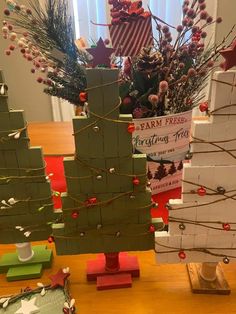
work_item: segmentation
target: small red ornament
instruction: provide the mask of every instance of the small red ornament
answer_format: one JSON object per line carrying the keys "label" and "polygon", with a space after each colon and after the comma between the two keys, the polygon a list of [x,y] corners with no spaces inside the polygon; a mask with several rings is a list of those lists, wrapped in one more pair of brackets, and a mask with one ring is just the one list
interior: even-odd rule
{"label": "small red ornament", "polygon": [[82,92],[79,94],[79,98],[81,102],[86,102],[87,100],[87,93],[86,92]]}
{"label": "small red ornament", "polygon": [[222,226],[225,231],[230,231],[231,227],[230,224],[226,223],[225,222]]}
{"label": "small red ornament", "polygon": [[131,104],[132,102],[132,98],[128,96],[124,98],[122,102],[124,106],[125,105],[126,106]]}
{"label": "small red ornament", "polygon": [[72,212],[71,216],[73,219],[77,219],[79,217],[79,213],[77,211],[73,211],[75,212]]}
{"label": "small red ornament", "polygon": [[53,236],[49,236],[48,238],[48,242],[51,243],[55,242],[54,237]]}
{"label": "small red ornament", "polygon": [[179,258],[183,260],[186,259],[186,255],[184,251],[180,251],[178,254]]}
{"label": "small red ornament", "polygon": [[209,107],[208,106],[208,102],[204,102],[199,105],[199,110],[202,112],[207,112]]}
{"label": "small red ornament", "polygon": [[201,196],[205,196],[206,194],[206,189],[204,187],[200,187],[197,191],[198,195]]}
{"label": "small red ornament", "polygon": [[6,16],[10,16],[10,10],[6,9],[5,8],[4,13]]}
{"label": "small red ornament", "polygon": [[130,123],[128,126],[127,131],[132,134],[135,130],[135,126],[134,123]]}
{"label": "small red ornament", "polygon": [[133,179],[133,185],[138,186],[140,184],[140,180],[136,177],[134,178]]}
{"label": "small red ornament", "polygon": [[89,198],[86,203],[88,204],[86,205],[93,205],[97,203],[97,198],[95,197],[91,197],[93,198]]}
{"label": "small red ornament", "polygon": [[43,78],[42,77],[38,77],[37,80],[38,83],[42,83],[43,82]]}
{"label": "small red ornament", "polygon": [[150,225],[149,230],[150,233],[154,233],[156,230],[154,225]]}

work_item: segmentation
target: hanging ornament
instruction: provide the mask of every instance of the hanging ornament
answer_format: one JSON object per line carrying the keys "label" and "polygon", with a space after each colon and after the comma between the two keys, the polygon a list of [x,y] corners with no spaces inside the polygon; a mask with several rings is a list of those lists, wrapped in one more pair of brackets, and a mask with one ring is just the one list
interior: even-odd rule
{"label": "hanging ornament", "polygon": [[80,101],[84,103],[85,102],[87,101],[88,96],[86,92],[81,92],[79,95],[79,97]]}
{"label": "hanging ornament", "polygon": [[186,259],[186,255],[184,251],[180,251],[178,254],[179,258],[183,260]]}
{"label": "hanging ornament", "polygon": [[116,233],[116,237],[120,237],[121,236],[121,232],[119,231],[117,232]]}
{"label": "hanging ornament", "polygon": [[135,130],[135,126],[134,123],[130,123],[128,126],[127,131],[132,134]]}
{"label": "hanging ornament", "polygon": [[115,168],[110,168],[109,171],[109,173],[114,174],[115,172]]}
{"label": "hanging ornament", "polygon": [[208,106],[208,102],[204,102],[199,105],[199,110],[202,112],[207,112],[209,108]]}
{"label": "hanging ornament", "polygon": [[48,242],[51,243],[55,242],[55,240],[53,236],[49,236],[48,238]]}
{"label": "hanging ornament", "polygon": [[205,196],[206,194],[206,189],[204,187],[200,187],[197,191],[197,194],[200,196]]}
{"label": "hanging ornament", "polygon": [[83,237],[85,236],[85,232],[80,232],[80,236]]}
{"label": "hanging ornament", "polygon": [[222,223],[222,228],[226,231],[230,231],[231,227],[230,224],[226,223],[224,223],[223,225]]}
{"label": "hanging ornament", "polygon": [[138,186],[140,184],[140,180],[136,177],[132,179],[134,180],[132,181],[134,186]]}
{"label": "hanging ornament", "polygon": [[89,198],[87,201],[88,206],[89,205],[93,205],[97,203],[97,198],[95,197],[91,197],[93,198]]}
{"label": "hanging ornament", "polygon": [[135,200],[136,196],[135,198],[135,195],[130,195],[130,199],[133,200]]}
{"label": "hanging ornament", "polygon": [[179,229],[183,231],[184,229],[185,231],[186,227],[182,222],[180,225],[179,223]]}
{"label": "hanging ornament", "polygon": [[149,180],[147,183],[147,187],[151,187],[151,182]]}
{"label": "hanging ornament", "polygon": [[219,186],[218,188],[217,186],[217,192],[222,195],[224,195],[226,191],[224,188]]}
{"label": "hanging ornament", "polygon": [[223,260],[223,261],[225,264],[229,264],[230,261],[228,257],[224,257]]}
{"label": "hanging ornament", "polygon": [[73,211],[75,212],[72,212],[71,216],[73,219],[77,219],[79,217],[79,213],[77,211]]}
{"label": "hanging ornament", "polygon": [[97,226],[97,230],[103,229],[102,228],[102,224],[98,224]]}
{"label": "hanging ornament", "polygon": [[102,176],[100,175],[99,175],[95,178],[100,181],[101,179],[102,181]]}
{"label": "hanging ornament", "polygon": [[150,225],[149,230],[150,233],[154,233],[156,230],[154,225]]}
{"label": "hanging ornament", "polygon": [[193,156],[194,155],[190,152],[187,152],[185,156],[186,161],[187,160],[191,160]]}
{"label": "hanging ornament", "polygon": [[93,131],[97,133],[98,131],[99,133],[100,129],[98,126],[94,126],[93,129]]}

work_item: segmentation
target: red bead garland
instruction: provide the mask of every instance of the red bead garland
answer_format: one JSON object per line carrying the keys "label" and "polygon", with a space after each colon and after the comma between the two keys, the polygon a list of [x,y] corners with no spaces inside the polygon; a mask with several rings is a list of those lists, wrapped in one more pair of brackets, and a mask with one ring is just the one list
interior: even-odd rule
{"label": "red bead garland", "polygon": [[89,198],[86,202],[87,206],[96,204],[97,202],[97,198],[95,197],[91,197],[93,198]]}
{"label": "red bead garland", "polygon": [[127,131],[132,134],[135,130],[135,126],[134,123],[130,123],[128,126]]}
{"label": "red bead garland", "polygon": [[199,110],[202,112],[207,112],[209,108],[208,106],[208,102],[204,102],[199,105]]}
{"label": "red bead garland", "polygon": [[197,191],[198,195],[201,196],[205,196],[206,194],[206,189],[204,187],[200,187]]}
{"label": "red bead garland", "polygon": [[73,219],[77,219],[79,217],[79,213],[77,211],[73,211],[75,212],[72,212],[71,216]]}
{"label": "red bead garland", "polygon": [[231,227],[230,224],[226,223],[225,222],[222,226],[225,231],[230,231]]}
{"label": "red bead garland", "polygon": [[186,255],[184,251],[180,251],[178,254],[179,258],[183,260],[186,258]]}
{"label": "red bead garland", "polygon": [[136,177],[134,178],[133,179],[133,185],[138,186],[140,184],[140,180]]}
{"label": "red bead garland", "polygon": [[55,240],[53,236],[49,236],[48,238],[48,242],[51,243],[55,242]]}
{"label": "red bead garland", "polygon": [[79,94],[79,98],[81,102],[86,102],[87,100],[87,93],[86,92],[82,92]]}
{"label": "red bead garland", "polygon": [[154,233],[156,230],[154,225],[150,225],[149,230],[150,233]]}

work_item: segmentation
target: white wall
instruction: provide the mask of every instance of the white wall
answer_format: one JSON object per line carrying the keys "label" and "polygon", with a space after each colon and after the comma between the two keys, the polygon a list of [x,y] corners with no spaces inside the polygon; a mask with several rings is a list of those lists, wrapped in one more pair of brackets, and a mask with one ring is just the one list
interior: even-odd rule
{"label": "white wall", "polygon": [[[52,121],[51,98],[43,92],[43,85],[36,82],[37,76],[31,74],[30,71],[31,67],[31,63],[26,61],[17,50],[9,57],[6,56],[4,51],[9,46],[9,41],[4,39],[0,35],[0,69],[3,70],[6,82],[9,87],[9,104],[11,108],[18,109],[24,109],[25,111],[27,121]],[[5,0],[0,0],[0,18],[1,26],[4,19],[3,11],[5,7]],[[21,0],[21,3],[25,2]]]}

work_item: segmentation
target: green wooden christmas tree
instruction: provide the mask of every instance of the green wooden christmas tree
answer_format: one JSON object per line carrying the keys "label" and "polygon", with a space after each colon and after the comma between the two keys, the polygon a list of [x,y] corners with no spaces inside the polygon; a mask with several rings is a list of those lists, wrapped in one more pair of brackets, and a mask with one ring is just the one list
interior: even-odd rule
{"label": "green wooden christmas tree", "polygon": [[29,147],[29,140],[27,132],[27,124],[24,118],[24,114],[23,110],[9,110],[8,103],[7,86],[4,81],[2,72],[0,70],[0,243],[5,244],[16,243],[18,253],[12,253],[2,256],[0,260],[0,273],[7,272],[7,280],[13,280],[31,278],[40,276],[43,267],[50,267],[52,256],[51,250],[47,250],[45,246],[37,246],[32,249],[29,241],[46,240],[51,233],[51,224],[55,221],[50,184],[45,174],[45,165],[40,147]]}
{"label": "green wooden christmas tree", "polygon": [[[119,261],[117,253],[122,251],[149,250],[154,248],[154,232],[162,226],[162,222],[158,220],[151,220],[150,211],[152,204],[150,191],[146,186],[147,181],[146,170],[146,155],[132,153],[132,134],[134,127],[131,115],[119,115],[119,106],[118,69],[96,68],[98,69],[87,69],[89,116],[80,116],[73,119],[74,134],[76,151],[74,157],[64,159],[65,174],[67,181],[67,193],[62,196],[63,204],[63,223],[54,225],[53,230],[58,255],[89,253],[105,253],[106,265],[102,265],[104,261],[98,261],[96,267],[92,262],[88,264],[88,280],[93,279],[107,270],[114,272],[123,272],[122,263],[127,264],[128,257],[121,254]],[[138,268],[132,274],[139,275]]]}

